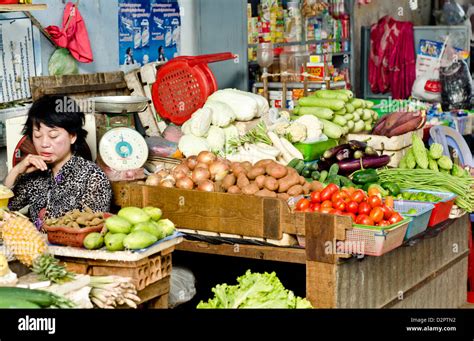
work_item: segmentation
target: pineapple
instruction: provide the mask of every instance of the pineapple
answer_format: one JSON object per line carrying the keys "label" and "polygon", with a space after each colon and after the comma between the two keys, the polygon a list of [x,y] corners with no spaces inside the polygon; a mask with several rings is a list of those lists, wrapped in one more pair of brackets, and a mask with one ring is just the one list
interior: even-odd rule
{"label": "pineapple", "polygon": [[7,213],[5,212],[3,217],[5,221],[2,227],[2,237],[6,246],[15,256],[21,263],[28,266],[32,266],[34,260],[47,251],[47,245],[41,234],[32,223],[27,218],[16,212]]}
{"label": "pineapple", "polygon": [[4,243],[10,252],[11,251],[20,262],[29,267],[43,279],[47,279],[56,282],[56,283],[66,281],[73,278],[73,274],[67,271],[64,266],[60,265],[58,260],[50,255],[46,254],[47,249],[47,245],[42,235],[28,219],[16,212],[4,213],[4,221],[2,232]]}
{"label": "pineapple", "polygon": [[8,274],[10,271],[8,264],[8,262],[6,258],[3,254],[0,254],[0,277],[4,277],[3,276]]}

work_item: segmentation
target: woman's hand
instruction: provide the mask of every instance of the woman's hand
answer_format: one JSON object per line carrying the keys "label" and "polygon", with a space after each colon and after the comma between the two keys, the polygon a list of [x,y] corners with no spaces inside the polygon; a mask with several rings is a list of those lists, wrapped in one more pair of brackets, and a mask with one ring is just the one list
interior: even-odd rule
{"label": "woman's hand", "polygon": [[7,176],[4,181],[4,185],[10,188],[12,188],[16,181],[16,180],[20,175],[33,172],[39,170],[44,171],[48,169],[47,165],[45,161],[48,161],[48,158],[38,155],[29,154],[19,163],[14,167],[12,169]]}
{"label": "woman's hand", "polygon": [[20,175],[26,173],[30,173],[38,170],[45,171],[48,169],[46,162],[48,159],[45,157],[37,155],[29,154],[18,164],[13,168],[17,168],[17,172],[19,176]]}

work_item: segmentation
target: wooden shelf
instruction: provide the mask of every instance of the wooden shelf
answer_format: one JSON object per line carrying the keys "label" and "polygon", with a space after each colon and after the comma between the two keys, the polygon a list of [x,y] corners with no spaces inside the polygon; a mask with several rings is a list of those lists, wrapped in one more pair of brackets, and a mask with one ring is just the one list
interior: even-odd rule
{"label": "wooden shelf", "polygon": [[1,4],[0,7],[0,12],[22,11],[46,10],[48,5],[44,4]]}

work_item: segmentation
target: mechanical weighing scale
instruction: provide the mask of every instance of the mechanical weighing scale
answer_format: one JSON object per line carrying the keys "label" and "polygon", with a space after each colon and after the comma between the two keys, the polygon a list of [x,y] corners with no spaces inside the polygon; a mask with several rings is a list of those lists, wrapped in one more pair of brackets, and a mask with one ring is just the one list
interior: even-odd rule
{"label": "mechanical weighing scale", "polygon": [[148,158],[148,148],[144,136],[144,130],[138,118],[138,112],[144,111],[147,107],[149,99],[145,97],[133,96],[105,96],[91,98],[95,106],[95,112],[105,116],[105,126],[99,128],[99,137],[101,134],[99,145],[97,163],[101,166],[111,181],[131,180],[145,178],[143,166],[146,162]]}

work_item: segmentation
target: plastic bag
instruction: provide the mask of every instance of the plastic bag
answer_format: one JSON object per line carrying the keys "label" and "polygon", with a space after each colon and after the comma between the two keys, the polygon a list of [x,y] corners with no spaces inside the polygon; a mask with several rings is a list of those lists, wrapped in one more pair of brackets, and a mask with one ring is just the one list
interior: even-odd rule
{"label": "plastic bag", "polygon": [[196,293],[195,282],[195,278],[193,274],[190,270],[177,266],[173,266],[171,274],[170,288],[169,299],[169,307],[173,308],[183,303],[190,301],[194,297]]}
{"label": "plastic bag", "polygon": [[158,136],[154,136],[148,137],[148,135],[145,139],[151,156],[177,158],[181,157],[181,153],[178,149],[178,144],[165,139],[165,138]]}
{"label": "plastic bag", "polygon": [[463,23],[466,18],[465,13],[463,9],[457,2],[453,0],[449,0],[451,1],[446,2],[443,6],[441,17],[441,22],[446,25],[458,25],[462,23]]}
{"label": "plastic bag", "polygon": [[442,107],[444,111],[447,111],[459,109],[469,109],[471,106],[471,101],[473,88],[472,79],[466,61],[459,58],[457,52],[450,47],[448,47],[442,61],[440,71],[440,78],[442,89],[441,98],[442,96]]}
{"label": "plastic bag", "polygon": [[72,57],[68,49],[62,48],[58,48],[52,55],[49,61],[48,67],[49,75],[54,75],[56,76],[74,74],[78,74],[78,68],[76,60]]}

